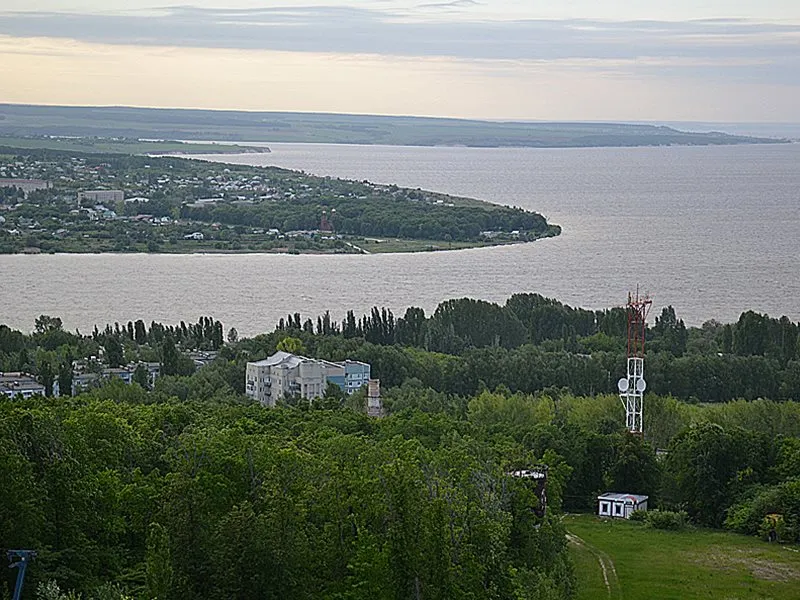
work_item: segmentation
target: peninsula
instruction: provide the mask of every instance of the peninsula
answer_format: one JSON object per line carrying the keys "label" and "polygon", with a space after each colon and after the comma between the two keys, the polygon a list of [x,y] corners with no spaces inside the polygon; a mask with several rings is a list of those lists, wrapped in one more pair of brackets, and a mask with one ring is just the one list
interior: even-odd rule
{"label": "peninsula", "polygon": [[444,250],[525,242],[560,234],[560,229],[535,212],[427,191],[323,177],[272,167],[258,167],[214,163],[183,158],[0,147],[0,253],[77,253],[114,252],[190,253],[201,252],[358,253]]}
{"label": "peninsula", "polygon": [[0,104],[0,136],[54,136],[182,140],[213,140],[233,142],[282,142],[443,146],[560,148],[577,147],[611,147],[785,143],[789,140],[735,135],[719,132],[693,132],[652,124],[564,122],[491,121],[446,118],[316,113],[170,109],[118,107],[79,107]]}

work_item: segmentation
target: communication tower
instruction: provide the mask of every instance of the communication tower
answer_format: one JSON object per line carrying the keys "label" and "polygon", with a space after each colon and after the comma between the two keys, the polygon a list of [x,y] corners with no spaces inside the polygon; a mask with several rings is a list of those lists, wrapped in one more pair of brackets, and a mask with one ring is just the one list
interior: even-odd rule
{"label": "communication tower", "polygon": [[626,309],[627,317],[627,376],[622,378],[617,382],[621,401],[626,411],[626,427],[629,432],[641,435],[643,431],[643,395],[646,388],[646,382],[644,378],[645,334],[647,316],[652,304],[652,300],[649,295],[639,296],[638,286],[635,295],[629,293]]}

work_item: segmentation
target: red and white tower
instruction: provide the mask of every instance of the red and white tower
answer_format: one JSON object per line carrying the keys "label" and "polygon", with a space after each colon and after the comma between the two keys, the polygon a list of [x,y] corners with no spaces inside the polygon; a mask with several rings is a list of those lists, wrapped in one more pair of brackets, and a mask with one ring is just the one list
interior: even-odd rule
{"label": "red and white tower", "polygon": [[626,310],[627,316],[627,377],[622,378],[617,382],[621,401],[626,411],[626,428],[632,433],[643,434],[643,395],[646,388],[646,383],[644,378],[645,334],[647,316],[652,304],[652,300],[648,294],[640,298],[638,288],[635,295],[629,293]]}

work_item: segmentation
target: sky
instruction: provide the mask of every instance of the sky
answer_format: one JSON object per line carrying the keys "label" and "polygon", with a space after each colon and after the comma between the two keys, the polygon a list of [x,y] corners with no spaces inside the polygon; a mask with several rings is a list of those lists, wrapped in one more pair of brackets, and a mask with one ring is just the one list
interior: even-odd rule
{"label": "sky", "polygon": [[393,114],[500,119],[745,122],[800,122],[800,0],[453,0],[0,0],[0,103],[137,106]]}

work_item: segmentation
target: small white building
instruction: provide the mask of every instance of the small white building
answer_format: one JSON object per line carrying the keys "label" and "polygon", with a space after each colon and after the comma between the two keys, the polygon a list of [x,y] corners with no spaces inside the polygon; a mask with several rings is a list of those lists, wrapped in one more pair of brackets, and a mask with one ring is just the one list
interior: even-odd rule
{"label": "small white building", "polygon": [[646,511],[648,496],[643,495],[609,492],[598,496],[598,515],[602,517],[621,518],[629,519],[633,512],[641,510]]}

